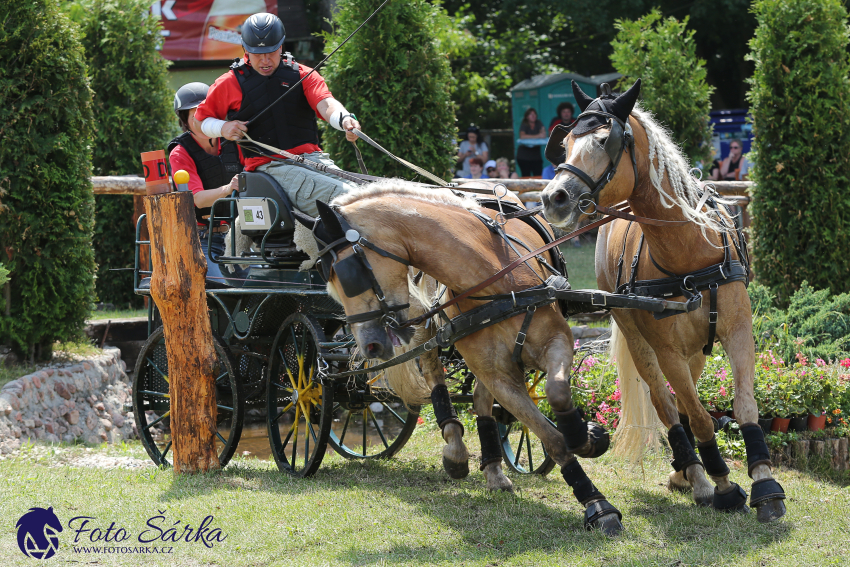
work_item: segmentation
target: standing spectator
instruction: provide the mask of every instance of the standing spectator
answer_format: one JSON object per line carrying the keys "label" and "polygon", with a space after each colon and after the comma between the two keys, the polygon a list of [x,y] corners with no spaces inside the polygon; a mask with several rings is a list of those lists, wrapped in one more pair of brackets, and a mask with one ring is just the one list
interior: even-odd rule
{"label": "standing spectator", "polygon": [[555,126],[562,124],[566,126],[570,126],[575,121],[574,116],[574,106],[569,102],[566,101],[559,104],[556,110],[557,116],[551,120],[548,130],[550,135]]}
{"label": "standing spectator", "polygon": [[483,167],[484,163],[480,158],[476,156],[469,159],[470,174],[464,178],[471,179],[487,179],[488,177],[483,172]]}
{"label": "standing spectator", "polygon": [[741,165],[742,153],[742,147],[741,142],[737,140],[733,140],[730,144],[730,154],[722,162],[720,170],[721,180],[736,180]]}
{"label": "standing spectator", "polygon": [[520,176],[516,172],[511,170],[510,167],[509,162],[507,158],[502,157],[496,160],[496,170],[497,174],[496,177],[500,179],[516,179]]}
{"label": "standing spectator", "polygon": [[[516,156],[519,167],[524,177],[539,176],[543,168],[540,146],[526,146],[519,144]],[[535,109],[529,108],[525,113],[520,128],[520,139],[541,139],[547,137],[547,132],[543,124],[539,119]]]}
{"label": "standing spectator", "polygon": [[461,142],[457,158],[462,162],[461,168],[458,172],[459,177],[469,178],[470,174],[470,160],[474,157],[478,157],[483,163],[489,159],[489,149],[484,141],[479,141],[480,135],[480,131],[476,126],[471,124],[467,131],[467,139]]}

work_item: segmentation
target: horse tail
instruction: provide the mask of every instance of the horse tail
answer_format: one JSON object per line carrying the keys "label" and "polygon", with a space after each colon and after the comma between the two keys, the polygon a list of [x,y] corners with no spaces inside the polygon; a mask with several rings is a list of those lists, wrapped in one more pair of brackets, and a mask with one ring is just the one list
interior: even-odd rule
{"label": "horse tail", "polygon": [[624,336],[616,324],[612,320],[611,337],[609,345],[609,354],[617,366],[621,399],[621,409],[620,418],[613,439],[613,454],[635,463],[639,462],[647,450],[657,450],[661,448],[660,437],[663,433],[663,428],[651,400],[649,387],[640,377]]}
{"label": "horse tail", "polygon": [[[431,391],[415,359],[404,363],[390,367],[384,370],[384,377],[388,385],[402,400],[407,406],[424,404],[432,402],[430,396]],[[435,287],[435,282],[426,276],[421,278],[417,285],[412,278],[408,278],[411,305],[409,314],[411,318],[426,312],[430,306],[430,296],[428,292],[428,287]],[[424,325],[415,326],[415,332],[409,344],[394,348],[394,354],[398,356],[427,341],[434,335],[436,326],[432,324],[426,329]],[[437,350],[422,354],[421,359],[437,355]]]}

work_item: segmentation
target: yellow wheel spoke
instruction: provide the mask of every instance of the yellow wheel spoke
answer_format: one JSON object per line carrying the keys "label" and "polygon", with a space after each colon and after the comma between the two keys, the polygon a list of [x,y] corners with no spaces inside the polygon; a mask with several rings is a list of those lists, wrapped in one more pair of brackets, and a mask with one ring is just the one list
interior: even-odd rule
{"label": "yellow wheel spoke", "polygon": [[281,410],[281,414],[286,412],[291,408],[293,407],[293,403],[291,402]]}
{"label": "yellow wheel spoke", "polygon": [[290,430],[294,430],[297,429],[299,417],[300,409],[300,405],[296,405],[295,410],[295,416],[292,427],[291,426]]}

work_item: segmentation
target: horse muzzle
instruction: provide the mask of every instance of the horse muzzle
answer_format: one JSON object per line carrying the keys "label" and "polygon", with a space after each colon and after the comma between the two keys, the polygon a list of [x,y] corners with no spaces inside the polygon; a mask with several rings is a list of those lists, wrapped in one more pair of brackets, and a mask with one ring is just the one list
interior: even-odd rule
{"label": "horse muzzle", "polygon": [[547,221],[553,225],[565,231],[570,231],[575,229],[584,213],[580,210],[579,200],[585,198],[588,194],[585,186],[572,179],[546,187],[541,197],[544,208],[544,214]]}

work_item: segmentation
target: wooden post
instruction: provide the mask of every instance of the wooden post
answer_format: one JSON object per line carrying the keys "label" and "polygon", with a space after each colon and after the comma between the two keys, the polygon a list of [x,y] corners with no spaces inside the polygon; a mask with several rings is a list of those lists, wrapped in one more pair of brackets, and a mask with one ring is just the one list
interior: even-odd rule
{"label": "wooden post", "polygon": [[219,469],[219,463],[215,447],[216,419],[217,412],[213,371],[216,357],[205,295],[206,262],[196,233],[194,209],[191,192],[175,192],[144,197],[144,201],[151,244],[152,275],[150,289],[162,318],[169,369],[169,382],[172,438],[174,442],[174,469],[176,473],[193,473]]}

